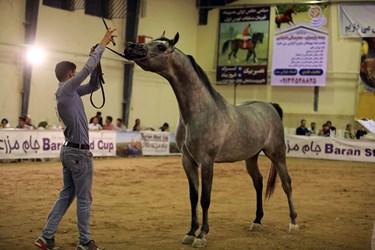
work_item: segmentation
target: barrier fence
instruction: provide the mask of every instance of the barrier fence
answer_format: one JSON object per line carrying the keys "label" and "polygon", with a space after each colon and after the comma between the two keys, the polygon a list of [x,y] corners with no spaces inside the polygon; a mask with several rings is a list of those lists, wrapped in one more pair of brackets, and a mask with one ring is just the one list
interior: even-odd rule
{"label": "barrier fence", "polygon": [[[95,157],[102,157],[150,155],[165,155],[178,154],[174,139],[174,133],[147,131],[136,132],[116,131],[90,131],[90,149]],[[306,136],[286,135],[285,138],[287,157],[323,159],[351,161],[371,162],[375,162],[375,141],[371,140],[352,140],[332,137]],[[51,158],[58,158],[61,147],[64,141],[64,136],[62,130],[27,130],[5,129],[0,131],[0,159],[28,159]]]}

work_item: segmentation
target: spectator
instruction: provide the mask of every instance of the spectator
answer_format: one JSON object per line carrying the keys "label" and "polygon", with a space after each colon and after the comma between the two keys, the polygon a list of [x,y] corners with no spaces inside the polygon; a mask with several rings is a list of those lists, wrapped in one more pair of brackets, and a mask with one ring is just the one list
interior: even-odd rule
{"label": "spectator", "polygon": [[24,116],[19,116],[18,125],[17,124],[16,128],[21,129],[32,129],[32,127],[28,126],[26,122],[27,120],[26,116],[22,115]]}
{"label": "spectator", "polygon": [[138,117],[135,121],[135,123],[133,127],[133,131],[139,131],[150,130],[154,130],[153,128],[149,127],[145,127],[141,126],[141,121]]}
{"label": "spectator", "polygon": [[116,123],[116,130],[125,130],[127,129],[125,125],[123,124],[123,120],[121,118],[117,118]]}
{"label": "spectator", "polygon": [[1,122],[1,124],[0,128],[9,128],[10,126],[9,121],[5,118],[3,118]]}
{"label": "spectator", "polygon": [[167,132],[169,132],[169,124],[165,122],[160,128],[160,131]]}
{"label": "spectator", "polygon": [[98,118],[98,123],[102,128],[103,126],[102,114],[99,110],[96,114],[96,116],[90,118],[89,123],[93,123],[93,120],[95,117]]}
{"label": "spectator", "polygon": [[296,135],[310,135],[310,131],[306,128],[306,120],[304,119],[303,118],[300,122],[300,128],[299,126],[296,130]]}
{"label": "spectator", "polygon": [[316,135],[317,133],[316,127],[316,123],[315,122],[311,122],[310,127],[309,129],[308,129],[311,135]]}
{"label": "spectator", "polygon": [[330,132],[329,136],[330,135],[334,135],[335,137],[336,133],[336,129],[333,125],[332,127],[332,122],[331,121],[327,121],[326,124],[328,125]]}
{"label": "spectator", "polygon": [[112,123],[113,119],[112,116],[107,116],[106,119],[105,124],[103,126],[103,130],[115,130],[116,128]]}
{"label": "spectator", "polygon": [[48,122],[44,120],[40,122],[39,122],[38,126],[38,130],[43,130],[47,128],[48,124]]}
{"label": "spectator", "polygon": [[30,128],[34,129],[38,128],[36,126],[32,124],[32,119],[30,115],[25,115],[26,119],[26,123]]}
{"label": "spectator", "polygon": [[321,136],[329,137],[330,136],[330,132],[329,125],[325,123],[326,124],[323,124],[321,129],[319,130],[318,135]]}
{"label": "spectator", "polygon": [[356,137],[358,139],[359,139],[367,134],[367,131],[362,127],[361,129],[357,130],[355,138]]}
{"label": "spectator", "polygon": [[350,139],[354,139],[354,135],[352,130],[352,126],[351,124],[347,124],[344,132],[344,138]]}
{"label": "spectator", "polygon": [[101,130],[102,128],[102,127],[99,123],[99,118],[97,117],[93,117],[92,124],[91,122],[88,126],[89,130]]}

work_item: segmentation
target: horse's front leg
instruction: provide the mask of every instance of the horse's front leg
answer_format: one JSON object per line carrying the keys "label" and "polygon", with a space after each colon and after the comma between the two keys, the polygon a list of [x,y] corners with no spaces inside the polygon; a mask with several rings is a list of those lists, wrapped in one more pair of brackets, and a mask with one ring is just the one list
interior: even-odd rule
{"label": "horse's front leg", "polygon": [[199,181],[198,170],[198,166],[196,162],[189,156],[183,154],[182,159],[182,163],[189,182],[189,188],[191,208],[191,227],[189,231],[185,236],[182,242],[184,244],[189,244],[189,245],[193,244],[193,243],[195,239],[195,233],[199,227],[199,225],[197,215],[198,192]]}
{"label": "horse's front leg", "polygon": [[246,55],[245,63],[247,63],[251,56],[253,52],[250,48],[247,52],[247,57]]}
{"label": "horse's front leg", "polygon": [[210,200],[212,187],[213,173],[213,161],[211,158],[201,162],[201,180],[202,184],[201,203],[202,210],[203,215],[201,231],[200,233],[192,245],[194,247],[205,247],[207,242],[205,236],[209,231],[208,215],[208,211],[210,204]]}

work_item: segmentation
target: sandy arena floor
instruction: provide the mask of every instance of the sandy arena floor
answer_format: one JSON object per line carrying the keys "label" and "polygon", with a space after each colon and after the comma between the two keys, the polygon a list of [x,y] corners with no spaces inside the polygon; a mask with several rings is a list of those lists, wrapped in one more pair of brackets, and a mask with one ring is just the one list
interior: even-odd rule
{"label": "sandy arena floor", "polygon": [[[226,249],[230,250],[247,249],[371,249],[371,239],[375,216],[375,164],[366,163],[297,159],[288,159],[288,165],[293,187],[294,200],[297,211],[300,230],[297,234],[288,234],[289,214],[286,197],[278,180],[275,194],[264,204],[263,232],[252,232],[248,229],[255,215],[255,192],[243,162],[227,164],[216,164],[211,204],[209,212],[210,231],[207,237],[208,243],[206,249]],[[113,158],[95,160],[95,168],[93,190],[92,224],[91,229],[93,239],[108,250],[138,249],[193,249],[180,243],[190,226],[190,207],[187,181],[178,156],[168,157]],[[5,163],[0,165],[0,250],[38,249],[32,243],[40,234],[50,210],[61,188],[61,165],[59,161],[43,162]],[[75,201],[63,219],[56,235],[57,245],[64,249],[74,249],[77,242]],[[270,163],[267,158],[261,157],[259,166],[266,180]]]}

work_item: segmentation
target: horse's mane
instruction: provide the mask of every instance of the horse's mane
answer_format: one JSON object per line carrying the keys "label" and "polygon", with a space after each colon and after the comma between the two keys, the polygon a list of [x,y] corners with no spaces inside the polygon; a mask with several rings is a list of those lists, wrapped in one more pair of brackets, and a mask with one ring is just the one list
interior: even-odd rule
{"label": "horse's mane", "polygon": [[205,87],[206,87],[210,94],[217,103],[219,106],[223,105],[225,106],[227,102],[226,101],[213,87],[208,78],[206,74],[200,66],[196,63],[195,59],[191,55],[187,55],[193,67],[199,78],[203,83]]}

